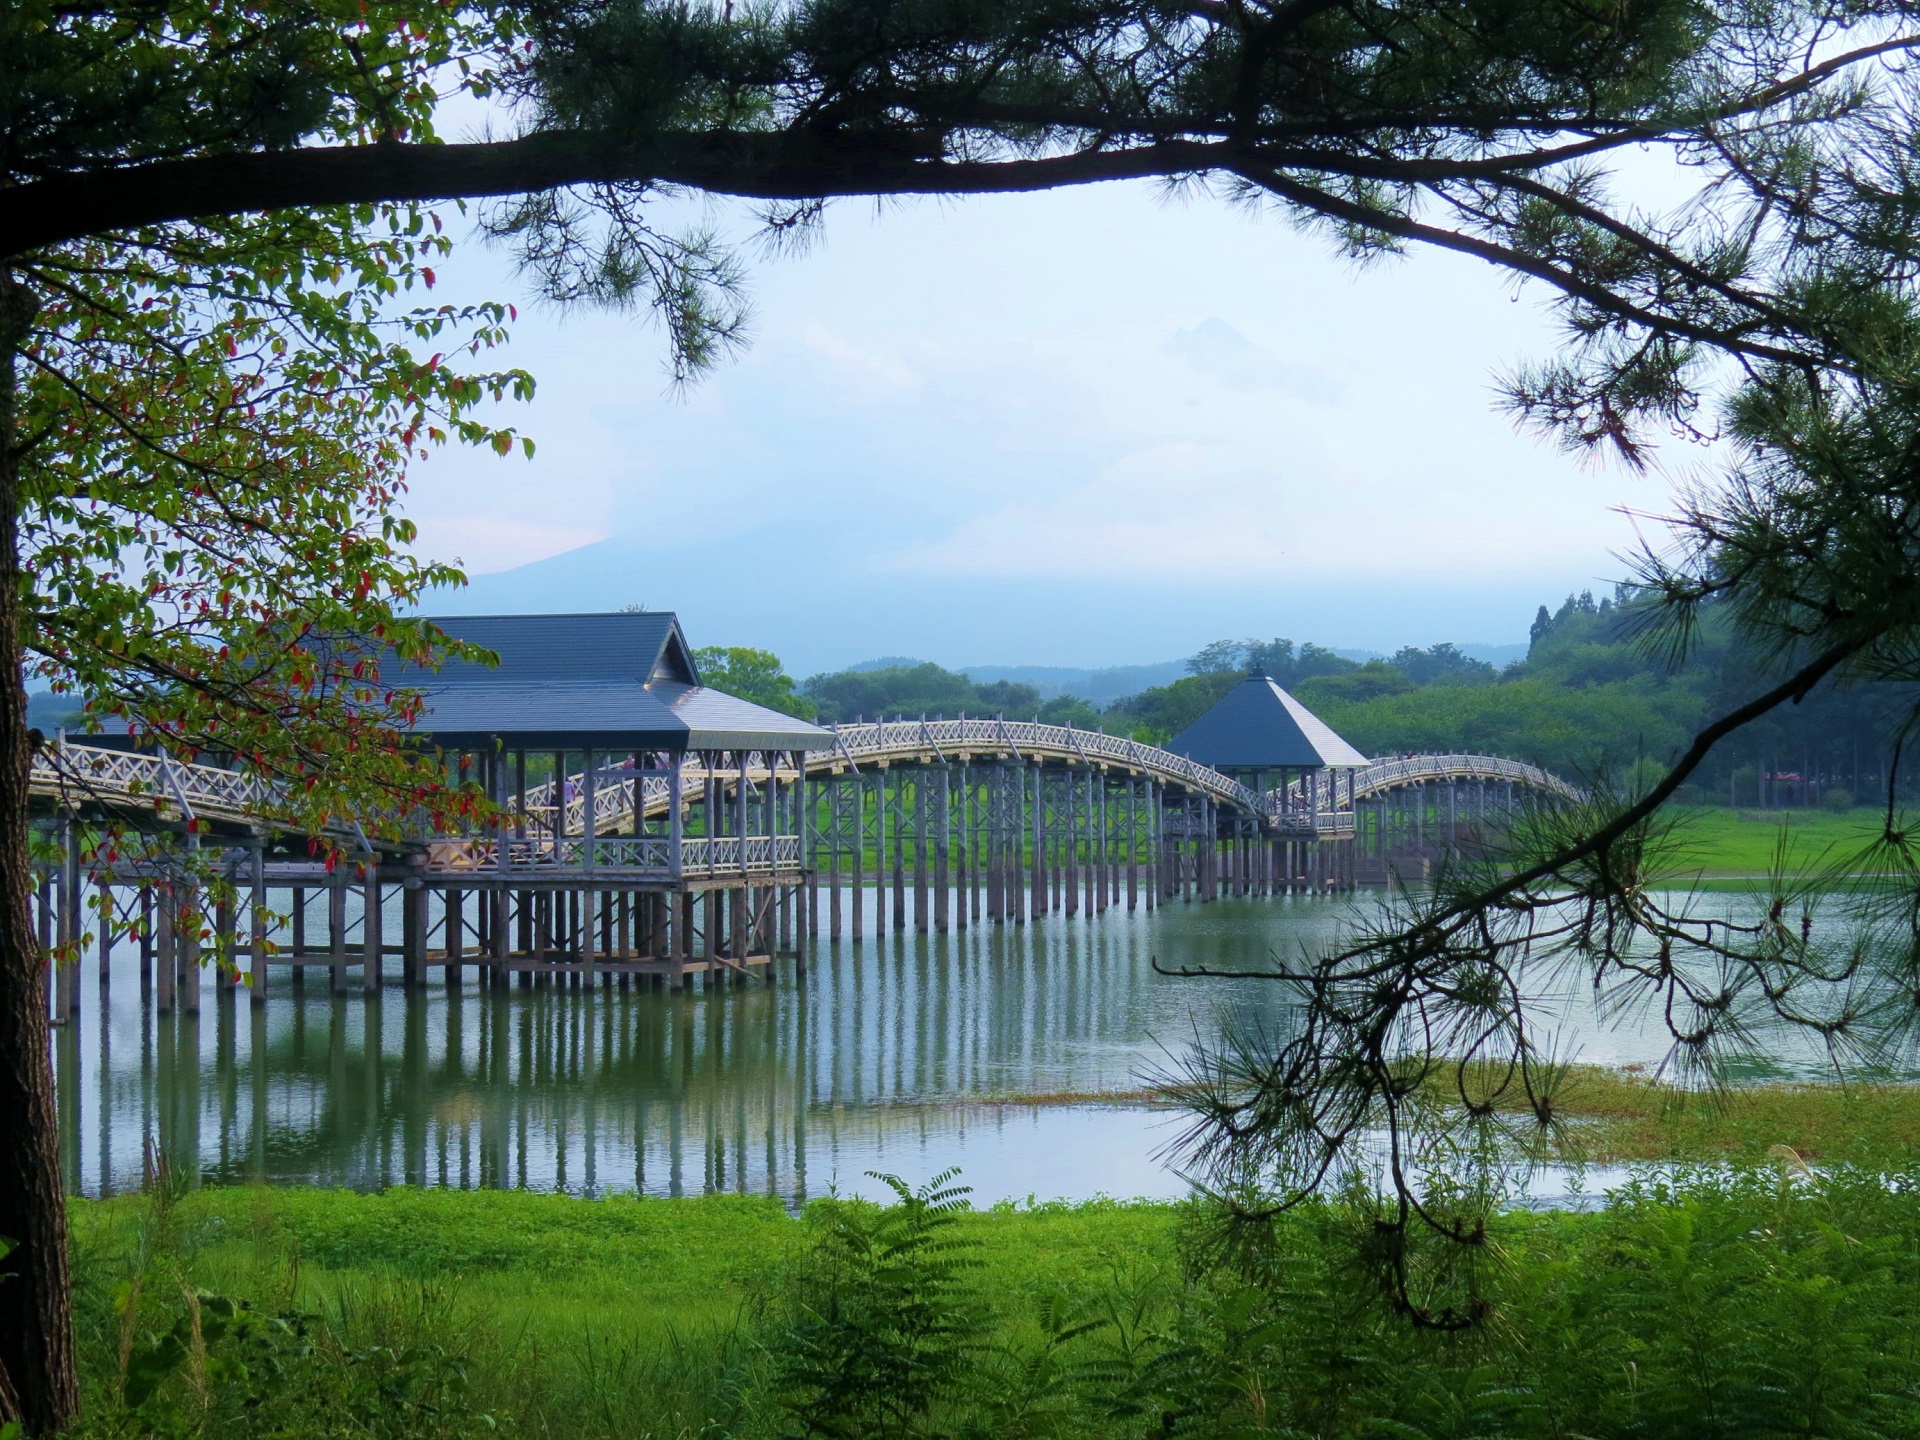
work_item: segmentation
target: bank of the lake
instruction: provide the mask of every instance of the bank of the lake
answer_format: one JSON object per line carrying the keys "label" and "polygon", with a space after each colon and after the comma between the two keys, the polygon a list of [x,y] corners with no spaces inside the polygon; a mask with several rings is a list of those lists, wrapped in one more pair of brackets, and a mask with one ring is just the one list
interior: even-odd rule
{"label": "bank of the lake", "polygon": [[1771,1163],[1644,1176],[1591,1213],[1503,1213],[1472,1255],[1480,1322],[1464,1332],[1423,1329],[1381,1291],[1369,1216],[1329,1204],[1289,1213],[1239,1247],[1221,1248],[1218,1225],[1198,1206],[1105,1203],[994,1207],[915,1237],[900,1212],[816,1201],[800,1219],[770,1197],[649,1198],[394,1189],[381,1194],[245,1187],[75,1203],[75,1242],[86,1377],[84,1436],[461,1438],[475,1434],[632,1440],[836,1434],[849,1437],[1450,1436],[1454,1437],[1920,1435],[1920,1173]]}

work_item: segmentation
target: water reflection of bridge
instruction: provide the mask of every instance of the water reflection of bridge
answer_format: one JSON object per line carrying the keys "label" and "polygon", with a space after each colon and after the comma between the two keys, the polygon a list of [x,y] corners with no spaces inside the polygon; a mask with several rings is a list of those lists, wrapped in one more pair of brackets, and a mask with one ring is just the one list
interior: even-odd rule
{"label": "water reflection of bridge", "polygon": [[[947,1103],[998,1095],[1127,1088],[1219,1002],[1266,1007],[1272,996],[1255,984],[1194,990],[1152,973],[1149,953],[1215,943],[1205,910],[1154,923],[1117,916],[1091,928],[1058,919],[1017,932],[982,930],[966,937],[893,937],[821,947],[805,985],[778,992],[754,986],[724,1002],[643,989],[434,992],[418,1003],[363,1003],[316,988],[258,1007],[221,1000],[200,1014],[139,1004],[132,946],[116,952],[118,982],[56,1036],[56,1067],[70,1187],[94,1195],[137,1186],[146,1139],[212,1181],[302,1181],[367,1188],[400,1183],[693,1193],[747,1189],[800,1200],[876,1164],[886,1169],[965,1124],[993,1124],[994,1111],[957,1118]],[[1330,922],[1330,904],[1258,907],[1288,934]],[[1241,957],[1254,962],[1275,939],[1260,931]]]}
{"label": "water reflection of bridge", "polygon": [[[467,665],[419,679],[429,699],[421,737],[495,801],[497,818],[476,834],[424,834],[377,848],[352,824],[335,837],[349,863],[323,865],[286,826],[276,787],[230,769],[92,745],[55,746],[36,757],[34,781],[60,861],[44,865],[39,908],[45,938],[76,958],[90,929],[89,893],[138,930],[142,969],[160,1010],[199,1008],[203,953],[221,961],[216,986],[245,982],[264,1003],[272,966],[324,972],[329,989],[378,992],[394,959],[408,988],[424,987],[432,969],[457,986],[467,971],[488,987],[741,981],[786,955],[803,966],[810,941],[909,929],[932,934],[1171,902],[1339,888],[1382,876],[1382,857],[1502,823],[1528,794],[1565,797],[1571,790],[1547,772],[1492,756],[1428,756],[1228,769],[1130,739],[1031,722],[969,718],[864,723],[823,730],[704,688],[673,616],[655,615],[472,618],[445,623],[503,655],[499,672]],[[62,966],[58,1015],[79,1013],[78,963]],[[107,850],[87,843],[110,820],[139,833]],[[231,898],[202,915],[209,869],[231,886]],[[1248,686],[1319,725],[1277,686],[1250,677]]]}

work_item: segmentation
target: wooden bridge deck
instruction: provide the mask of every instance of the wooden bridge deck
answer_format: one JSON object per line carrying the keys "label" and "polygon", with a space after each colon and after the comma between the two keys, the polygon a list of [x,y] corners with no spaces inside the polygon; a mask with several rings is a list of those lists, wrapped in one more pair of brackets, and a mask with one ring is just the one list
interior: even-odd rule
{"label": "wooden bridge deck", "polygon": [[[1027,721],[965,719],[876,722],[833,727],[834,746],[807,756],[806,775],[816,779],[910,766],[1022,763],[1146,778],[1208,801],[1220,811],[1252,821],[1264,835],[1282,839],[1343,838],[1355,830],[1354,801],[1368,801],[1407,787],[1477,781],[1514,784],[1564,800],[1578,798],[1575,788],[1541,768],[1498,757],[1465,754],[1423,755],[1380,760],[1354,773],[1350,788],[1323,774],[1310,797],[1300,784],[1263,793],[1179,755],[1125,737]],[[746,765],[715,772],[689,759],[676,787],[658,772],[641,776],[611,765],[597,772],[590,840],[581,777],[571,777],[564,818],[555,837],[553,781],[527,789],[527,836],[431,839],[415,849],[431,873],[471,884],[667,883],[683,878],[708,887],[793,879],[807,867],[804,842],[796,835],[699,838],[633,834],[637,821],[663,816],[673,790],[694,797],[713,779],[727,786],[793,782],[796,770],[749,755]],[[90,804],[133,819],[244,831],[275,830],[284,824],[275,783],[214,765],[180,762],[167,757],[70,743],[34,758],[31,779],[35,796],[63,805]],[[355,826],[334,830],[349,849],[371,849]]]}

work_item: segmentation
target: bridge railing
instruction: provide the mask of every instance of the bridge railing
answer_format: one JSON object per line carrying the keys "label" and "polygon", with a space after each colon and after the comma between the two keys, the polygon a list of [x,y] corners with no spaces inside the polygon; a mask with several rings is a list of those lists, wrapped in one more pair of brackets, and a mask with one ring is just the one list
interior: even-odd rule
{"label": "bridge railing", "polygon": [[[1179,781],[1214,798],[1259,813],[1265,812],[1261,797],[1250,788],[1202,764],[1126,737],[1039,722],[989,719],[841,723],[830,727],[839,743],[834,753],[855,761],[898,754],[1008,752],[1018,755],[1028,751],[1073,755],[1083,760],[1117,763]],[[822,761],[833,757],[821,752]]]}
{"label": "bridge railing", "polygon": [[1412,756],[1374,762],[1360,773],[1357,793],[1364,799],[1367,795],[1422,781],[1467,778],[1513,781],[1571,802],[1584,798],[1581,790],[1540,767],[1500,757],[1457,753]]}
{"label": "bridge railing", "polygon": [[164,753],[150,754],[65,743],[37,752],[31,760],[30,785],[46,792],[68,795],[75,799],[144,800],[175,805],[188,816],[216,815],[222,818],[265,818],[282,803],[282,791],[276,782],[220,767],[176,761]]}

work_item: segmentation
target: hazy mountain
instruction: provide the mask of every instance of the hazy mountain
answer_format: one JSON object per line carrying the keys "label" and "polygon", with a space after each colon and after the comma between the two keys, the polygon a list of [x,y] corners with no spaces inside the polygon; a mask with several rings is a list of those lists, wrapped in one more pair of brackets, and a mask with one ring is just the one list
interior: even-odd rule
{"label": "hazy mountain", "polygon": [[1047,699],[1067,694],[1101,705],[1154,686],[1167,684],[1187,673],[1183,660],[1151,664],[1093,669],[1050,666],[1006,666],[986,665],[962,667],[962,672],[979,684],[1007,681],[1031,686]]}

